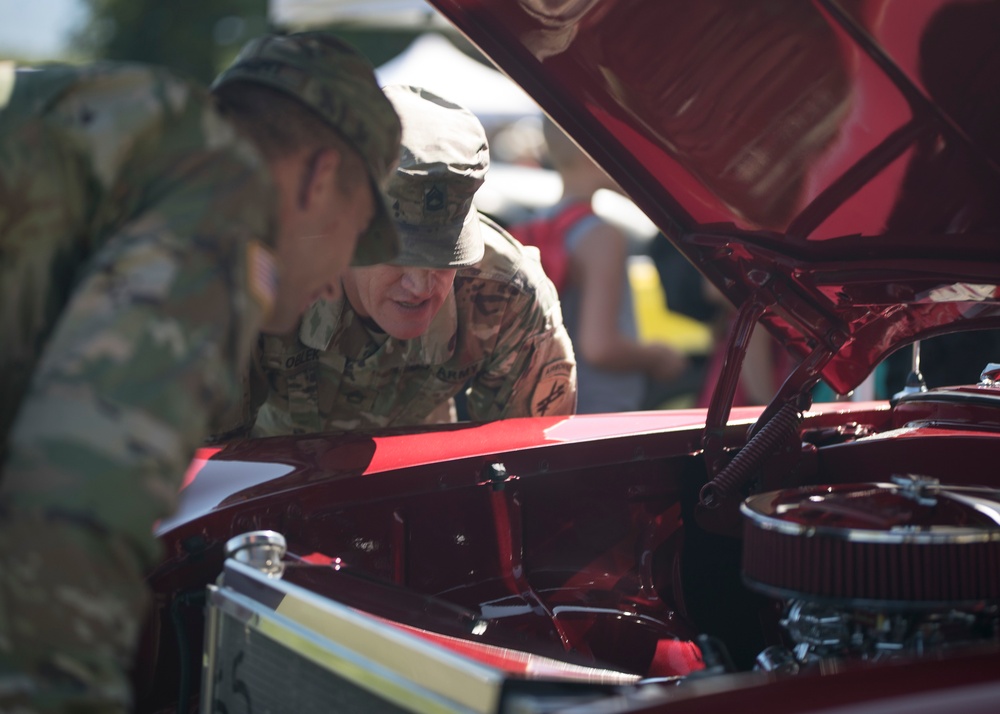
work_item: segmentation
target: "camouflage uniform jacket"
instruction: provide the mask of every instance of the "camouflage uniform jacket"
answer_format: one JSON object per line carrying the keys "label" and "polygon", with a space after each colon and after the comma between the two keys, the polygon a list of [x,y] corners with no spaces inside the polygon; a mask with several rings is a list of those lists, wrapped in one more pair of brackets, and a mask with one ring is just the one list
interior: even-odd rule
{"label": "camouflage uniform jacket", "polygon": [[266,336],[261,339],[261,363],[270,389],[257,418],[254,436],[425,424],[448,420],[442,409],[468,384],[468,413],[475,422],[512,417],[572,414],[576,406],[575,360],[554,288],[541,269],[536,249],[524,247],[484,217],[481,226],[486,245],[484,258],[476,265],[458,270],[453,290],[422,337],[400,341],[365,325],[345,298],[332,302],[317,302],[305,313],[297,338]]}
{"label": "camouflage uniform jacket", "polygon": [[[0,63],[0,475],[0,676],[13,651],[18,664],[32,668],[40,652],[57,650],[78,659],[70,676],[90,680],[111,700],[129,696],[122,677],[134,647],[144,603],[143,573],[159,557],[152,525],[173,511],[183,474],[197,446],[241,390],[237,374],[248,360],[269,295],[267,248],[260,243],[274,234],[273,184],[261,157],[217,112],[207,92],[156,69],[131,64],[24,71]],[[14,566],[8,558],[20,563],[60,564],[39,570]],[[63,579],[36,592],[33,578]],[[45,599],[59,591],[61,602]]]}

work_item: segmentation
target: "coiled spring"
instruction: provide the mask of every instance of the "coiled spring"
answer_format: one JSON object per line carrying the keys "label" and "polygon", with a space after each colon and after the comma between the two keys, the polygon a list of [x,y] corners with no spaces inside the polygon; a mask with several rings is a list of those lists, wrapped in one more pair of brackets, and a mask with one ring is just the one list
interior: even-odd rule
{"label": "coiled spring", "polygon": [[716,507],[722,502],[740,494],[751,479],[752,475],[769,454],[790,437],[796,433],[802,417],[795,403],[789,402],[784,405],[745,446],[719,474],[701,488],[699,496],[702,505],[711,508]]}

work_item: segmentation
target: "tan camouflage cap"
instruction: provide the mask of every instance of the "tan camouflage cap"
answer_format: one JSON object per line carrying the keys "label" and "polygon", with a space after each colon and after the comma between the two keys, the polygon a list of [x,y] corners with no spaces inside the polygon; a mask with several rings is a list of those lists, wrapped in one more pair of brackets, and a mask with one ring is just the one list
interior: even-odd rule
{"label": "tan camouflage cap", "polygon": [[376,204],[376,214],[367,233],[359,239],[353,263],[359,266],[390,261],[399,251],[399,240],[381,195],[381,191],[398,158],[401,129],[398,117],[378,85],[370,62],[354,48],[325,32],[303,32],[284,35],[274,34],[254,39],[245,45],[232,64],[216,78],[213,88],[231,81],[254,81],[288,93],[314,110],[339,132],[360,154],[368,168]]}
{"label": "tan camouflage cap", "polygon": [[386,197],[402,242],[402,251],[392,264],[436,268],[450,268],[471,265],[480,261],[484,254],[484,241],[479,229],[479,216],[473,205],[473,197],[482,184],[489,164],[488,143],[483,125],[471,112],[428,91],[417,87],[394,85],[383,88],[400,117],[403,125],[402,151],[398,168],[388,182]]}

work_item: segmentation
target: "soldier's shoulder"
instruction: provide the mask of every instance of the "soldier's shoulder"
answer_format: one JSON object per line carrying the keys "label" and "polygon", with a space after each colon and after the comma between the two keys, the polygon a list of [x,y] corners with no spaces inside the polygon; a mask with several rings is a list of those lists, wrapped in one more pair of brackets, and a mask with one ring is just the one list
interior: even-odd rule
{"label": "soldier's shoulder", "polygon": [[81,154],[93,154],[99,181],[111,180],[116,162],[144,146],[150,152],[159,147],[166,153],[175,153],[178,147],[170,143],[182,133],[185,137],[182,148],[231,144],[237,141],[235,130],[218,113],[214,99],[202,85],[175,75],[166,68],[131,62],[100,62],[79,67],[58,65],[37,69],[20,69],[16,72],[9,102],[2,114],[5,131],[10,133],[22,126],[44,126],[47,132],[70,137],[66,142]]}
{"label": "soldier's shoulder", "polygon": [[208,101],[207,90],[196,83],[179,77],[164,68],[140,63],[101,61],[85,65],[50,64],[39,67],[18,66],[13,77],[13,84],[9,99],[11,106],[19,106],[37,114],[45,114],[71,98],[76,103],[85,101],[99,105],[118,104],[126,106],[144,100],[144,106],[163,106],[175,110],[191,99],[202,102]]}
{"label": "soldier's shoulder", "polygon": [[484,257],[479,263],[459,270],[459,277],[504,283],[516,290],[533,293],[540,289],[547,290],[550,284],[542,268],[537,248],[522,245],[501,226],[487,216],[480,214],[480,227],[485,243]]}

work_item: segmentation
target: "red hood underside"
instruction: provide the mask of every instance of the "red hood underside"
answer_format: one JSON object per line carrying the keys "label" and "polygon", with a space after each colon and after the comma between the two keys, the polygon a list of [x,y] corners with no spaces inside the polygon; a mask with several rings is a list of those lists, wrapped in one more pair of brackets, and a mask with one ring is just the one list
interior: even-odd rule
{"label": "red hood underside", "polygon": [[964,329],[1000,327],[997,226],[1000,222],[1000,90],[1000,3],[939,0],[768,0],[430,0],[446,16],[519,84],[598,161],[694,264],[738,306],[753,300],[766,307],[762,321],[798,357],[822,351],[822,375],[837,392],[853,390],[882,358],[913,339]]}

